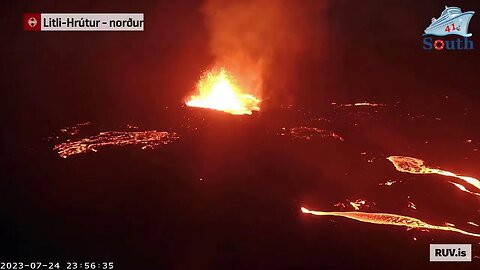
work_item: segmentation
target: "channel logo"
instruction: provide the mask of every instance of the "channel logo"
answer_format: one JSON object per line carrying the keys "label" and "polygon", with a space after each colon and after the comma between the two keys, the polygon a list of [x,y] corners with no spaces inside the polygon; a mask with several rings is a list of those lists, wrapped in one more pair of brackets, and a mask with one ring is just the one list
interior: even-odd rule
{"label": "channel logo", "polygon": [[472,262],[472,244],[430,244],[430,261],[433,262]]}
{"label": "channel logo", "polygon": [[[458,7],[449,7],[445,6],[445,10],[441,14],[439,18],[431,18],[431,24],[424,30],[423,47],[424,50],[435,50],[439,51],[446,50],[474,50],[474,45],[473,40],[469,39],[472,35],[472,34],[468,32],[469,23],[475,12],[471,11],[462,12],[462,10]],[[448,38],[448,36],[457,36],[457,39]],[[444,38],[435,38],[431,36],[440,37],[446,37]]]}
{"label": "channel logo", "polygon": [[23,26],[25,31],[40,31],[41,29],[41,14],[39,13],[25,13],[23,19]]}

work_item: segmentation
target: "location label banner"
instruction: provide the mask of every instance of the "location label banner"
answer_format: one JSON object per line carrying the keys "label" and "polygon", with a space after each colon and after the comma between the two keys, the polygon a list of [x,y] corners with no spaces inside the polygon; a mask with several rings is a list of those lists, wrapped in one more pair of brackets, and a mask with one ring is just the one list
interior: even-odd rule
{"label": "location label banner", "polygon": [[27,13],[24,14],[23,25],[25,31],[144,31],[144,13]]}

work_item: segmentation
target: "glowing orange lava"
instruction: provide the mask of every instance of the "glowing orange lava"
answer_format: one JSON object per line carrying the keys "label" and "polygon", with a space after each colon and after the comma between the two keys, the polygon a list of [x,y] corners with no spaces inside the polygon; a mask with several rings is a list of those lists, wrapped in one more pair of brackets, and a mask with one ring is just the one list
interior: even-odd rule
{"label": "glowing orange lava", "polygon": [[339,135],[333,132],[334,131],[325,130],[318,128],[314,127],[298,126],[300,127],[295,127],[288,130],[284,127],[283,127],[281,131],[276,134],[280,136],[290,135],[292,139],[303,140],[310,140],[315,137],[328,138],[330,138],[335,139],[340,141],[344,141],[344,139]]}
{"label": "glowing orange lava", "polygon": [[473,233],[461,230],[454,227],[446,226],[442,226],[432,225],[418,219],[406,216],[396,215],[397,214],[379,213],[351,212],[333,212],[313,211],[302,207],[301,210],[303,213],[315,215],[320,216],[336,216],[348,218],[359,221],[368,223],[386,225],[402,226],[404,227],[420,229],[427,229],[449,231],[463,234],[476,237],[480,237],[480,234]]}
{"label": "glowing orange lava", "polygon": [[366,201],[361,199],[358,199],[354,202],[350,202],[350,205],[357,211],[359,211],[361,206],[365,205],[366,203]]}
{"label": "glowing orange lava", "polygon": [[[445,176],[454,177],[462,180],[475,187],[480,190],[480,181],[475,178],[466,176],[458,175],[454,173],[435,168],[430,168],[425,165],[423,160],[411,157],[399,156],[391,156],[387,158],[395,167],[397,171],[409,173],[414,174],[437,174]],[[463,186],[459,184],[452,183],[458,188],[463,191],[476,195],[478,194],[468,190]]]}
{"label": "glowing orange lava", "polygon": [[340,107],[345,107],[362,106],[379,107],[383,107],[387,105],[379,103],[361,102],[359,102],[357,103],[339,104],[335,103],[331,103],[332,105],[336,105]]}
{"label": "glowing orange lava", "polygon": [[73,155],[90,152],[97,152],[99,148],[102,148],[108,146],[118,146],[137,145],[141,145],[143,149],[152,149],[167,144],[176,140],[180,137],[178,134],[171,132],[143,131],[128,132],[114,131],[110,131],[106,132],[101,132],[98,135],[73,141],[67,141],[67,142],[55,145],[54,149],[63,159]]}
{"label": "glowing orange lava", "polygon": [[200,80],[197,85],[198,91],[198,95],[191,96],[186,103],[186,106],[206,108],[223,111],[228,113],[237,115],[248,114],[252,114],[252,111],[260,111],[259,104],[261,100],[250,94],[243,93],[236,84],[234,78],[223,68],[218,69],[214,69],[206,73]]}
{"label": "glowing orange lava", "polygon": [[456,187],[460,190],[471,194],[476,196],[480,196],[480,193],[473,192],[466,189],[463,185],[449,181],[449,183],[450,183]]}

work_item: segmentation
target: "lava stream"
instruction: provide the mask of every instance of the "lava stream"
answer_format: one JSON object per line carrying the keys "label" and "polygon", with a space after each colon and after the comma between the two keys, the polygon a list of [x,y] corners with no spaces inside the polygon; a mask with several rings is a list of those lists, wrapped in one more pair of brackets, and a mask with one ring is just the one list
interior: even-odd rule
{"label": "lava stream", "polygon": [[[475,178],[466,176],[458,175],[452,172],[446,171],[440,169],[427,167],[423,160],[411,157],[399,156],[391,156],[387,158],[395,167],[397,171],[409,173],[414,174],[436,174],[445,176],[454,177],[462,180],[466,182],[480,190],[480,181]],[[466,189],[462,186],[458,184],[454,185],[461,190],[469,193],[476,194]]]}
{"label": "lava stream", "polygon": [[260,111],[259,104],[261,100],[250,94],[242,93],[232,77],[223,67],[219,69],[214,69],[205,74],[200,80],[197,85],[199,94],[191,96],[186,103],[186,106],[206,108],[223,111],[228,113],[237,115],[248,114],[252,114],[252,111]]}
{"label": "lava stream", "polygon": [[463,185],[449,181],[449,183],[450,183],[462,191],[469,193],[473,195],[480,196],[480,193],[473,192],[466,189]]}
{"label": "lava stream", "polygon": [[62,158],[66,158],[72,155],[90,152],[97,152],[99,148],[107,146],[141,145],[143,149],[152,149],[159,146],[167,144],[179,138],[178,134],[171,132],[143,131],[130,132],[111,131],[107,132],[102,132],[98,135],[74,141],[70,141],[55,145],[54,149]]}
{"label": "lava stream", "polygon": [[476,237],[480,237],[480,234],[473,233],[461,230],[454,227],[432,225],[418,219],[411,217],[385,213],[376,213],[354,212],[333,212],[313,211],[302,207],[301,210],[303,213],[315,215],[320,216],[336,216],[348,218],[359,221],[367,223],[386,225],[402,226],[404,227],[420,229],[427,229],[449,231]]}

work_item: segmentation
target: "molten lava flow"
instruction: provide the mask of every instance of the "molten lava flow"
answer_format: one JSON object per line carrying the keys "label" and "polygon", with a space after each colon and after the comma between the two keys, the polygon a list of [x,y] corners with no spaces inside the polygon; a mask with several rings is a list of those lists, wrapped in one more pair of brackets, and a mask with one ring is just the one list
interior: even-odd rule
{"label": "molten lava flow", "polygon": [[107,146],[141,145],[143,149],[152,149],[159,146],[167,144],[179,138],[179,136],[175,133],[150,131],[126,132],[112,131],[107,132],[101,132],[99,135],[93,136],[75,141],[70,141],[55,145],[54,149],[62,158],[66,158],[72,155],[89,152],[97,152],[99,147],[100,148]]}
{"label": "molten lava flow", "polygon": [[446,231],[450,231],[467,235],[471,236],[480,237],[480,234],[477,234],[461,230],[453,227],[432,225],[415,218],[393,214],[383,213],[376,213],[354,212],[333,212],[313,211],[302,207],[301,210],[303,213],[315,215],[320,216],[336,216],[348,218],[359,221],[368,223],[377,224],[387,225],[402,226],[410,228],[440,230]]}
{"label": "molten lava flow", "polygon": [[[437,174],[445,176],[454,177],[462,180],[466,182],[480,190],[480,182],[478,179],[471,177],[458,175],[454,173],[434,168],[430,168],[425,165],[423,160],[411,157],[397,156],[391,156],[387,158],[395,167],[397,171],[409,173],[414,174]],[[474,194],[473,192],[469,191],[461,185],[455,184],[456,187],[463,191],[468,192]]]}
{"label": "molten lava flow", "polygon": [[252,114],[252,111],[258,111],[260,110],[259,106],[260,100],[253,95],[242,93],[232,77],[227,72],[223,67],[219,69],[214,69],[203,76],[197,84],[199,95],[191,96],[186,103],[186,106],[208,108],[218,110],[237,115],[248,114]]}
{"label": "molten lava flow", "polygon": [[473,226],[480,227],[480,225],[477,224],[473,222],[466,222],[469,224]]}
{"label": "molten lava flow", "polygon": [[449,181],[449,183],[450,183],[456,187],[460,190],[471,194],[476,196],[480,196],[480,193],[473,192],[466,189],[463,185]]}

